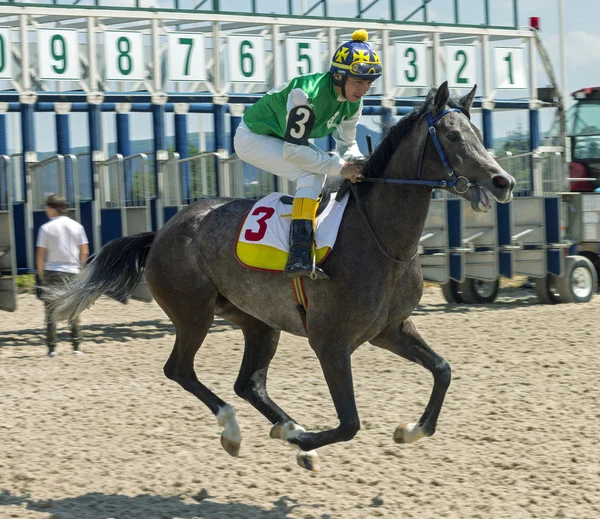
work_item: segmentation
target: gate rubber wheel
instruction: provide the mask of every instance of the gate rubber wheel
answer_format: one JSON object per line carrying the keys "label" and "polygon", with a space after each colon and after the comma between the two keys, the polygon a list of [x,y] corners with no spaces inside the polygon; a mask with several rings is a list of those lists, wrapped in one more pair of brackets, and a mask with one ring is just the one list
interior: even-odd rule
{"label": "gate rubber wheel", "polygon": [[590,260],[583,256],[568,256],[565,260],[564,276],[555,278],[556,287],[560,301],[564,303],[569,303],[574,302],[578,303],[589,302],[592,298],[598,287],[598,279],[596,269]]}
{"label": "gate rubber wheel", "polygon": [[535,288],[536,294],[541,304],[555,304],[561,302],[557,295],[553,290],[553,284],[555,281],[555,276],[549,275],[544,276],[546,277],[535,278]]}
{"label": "gate rubber wheel", "polygon": [[460,284],[463,302],[469,304],[493,303],[497,296],[499,288],[499,280],[491,281],[487,281],[470,278],[466,278],[464,282]]}
{"label": "gate rubber wheel", "polygon": [[447,302],[453,304],[459,304],[463,302],[459,289],[460,284],[456,281],[451,279],[446,283],[441,285],[443,295]]}

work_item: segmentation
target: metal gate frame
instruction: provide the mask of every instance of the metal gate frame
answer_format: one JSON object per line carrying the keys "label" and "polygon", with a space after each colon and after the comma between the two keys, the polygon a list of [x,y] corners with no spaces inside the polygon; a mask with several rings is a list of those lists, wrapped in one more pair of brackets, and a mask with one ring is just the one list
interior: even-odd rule
{"label": "metal gate frame", "polygon": [[[17,267],[15,245],[15,238],[13,222],[13,196],[12,192],[11,163],[10,157],[6,155],[0,155],[0,310],[12,312],[16,310],[17,302]],[[2,185],[6,190],[5,196],[2,196]]]}

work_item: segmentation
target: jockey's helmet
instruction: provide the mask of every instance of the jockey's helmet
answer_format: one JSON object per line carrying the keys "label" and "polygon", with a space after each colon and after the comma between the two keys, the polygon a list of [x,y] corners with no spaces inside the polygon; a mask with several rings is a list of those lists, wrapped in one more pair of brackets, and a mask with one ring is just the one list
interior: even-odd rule
{"label": "jockey's helmet", "polygon": [[330,69],[330,74],[339,74],[343,76],[344,83],[347,76],[357,77],[363,79],[378,79],[382,74],[382,65],[378,53],[367,43],[368,37],[367,31],[363,29],[359,29],[352,33],[352,40],[345,43],[340,46],[335,53],[332,59]]}

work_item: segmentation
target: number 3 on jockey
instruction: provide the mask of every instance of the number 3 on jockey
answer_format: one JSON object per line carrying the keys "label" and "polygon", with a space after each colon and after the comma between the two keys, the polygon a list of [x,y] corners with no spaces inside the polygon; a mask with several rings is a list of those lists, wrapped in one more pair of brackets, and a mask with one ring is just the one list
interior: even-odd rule
{"label": "number 3 on jockey", "polygon": [[298,145],[308,145],[309,138],[316,119],[315,113],[309,105],[302,105],[291,109],[289,114],[284,141]]}

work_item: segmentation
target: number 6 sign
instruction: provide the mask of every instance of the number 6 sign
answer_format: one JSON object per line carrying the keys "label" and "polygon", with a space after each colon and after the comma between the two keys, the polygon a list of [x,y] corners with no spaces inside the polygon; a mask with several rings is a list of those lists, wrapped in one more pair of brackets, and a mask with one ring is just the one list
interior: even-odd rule
{"label": "number 6 sign", "polygon": [[264,58],[264,40],[262,37],[240,36],[228,36],[228,48],[229,82],[253,82],[262,83],[266,81],[266,76]]}

